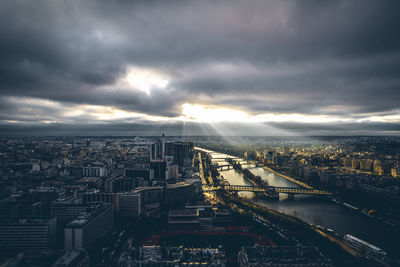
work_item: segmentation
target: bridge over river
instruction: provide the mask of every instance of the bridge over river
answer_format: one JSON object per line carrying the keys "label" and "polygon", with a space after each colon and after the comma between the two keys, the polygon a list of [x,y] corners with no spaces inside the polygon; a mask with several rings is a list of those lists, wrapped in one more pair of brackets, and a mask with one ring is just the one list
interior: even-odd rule
{"label": "bridge over river", "polygon": [[[346,234],[350,234],[382,248],[392,255],[400,255],[400,247],[398,244],[398,238],[393,238],[400,235],[400,229],[373,219],[361,213],[347,207],[325,199],[315,197],[306,197],[313,194],[294,194],[296,201],[287,200],[286,196],[281,196],[280,201],[270,201],[259,198],[257,201],[258,204],[301,219],[310,224],[317,224],[332,229],[337,233],[341,235]],[[266,167],[261,166],[250,171],[255,175],[259,176],[271,186],[284,188],[279,192],[294,190],[289,188],[303,187],[303,193],[307,185],[276,172]],[[221,171],[224,179],[231,185],[227,189],[232,190],[235,185],[250,186],[246,188],[241,186],[240,190],[244,190],[245,196],[252,197],[250,193],[259,190],[258,192],[265,192],[264,188],[254,188],[247,178],[241,173],[233,169],[227,170]],[[203,150],[211,155],[212,158],[221,158],[213,162],[219,161],[221,165],[227,165],[226,159],[235,156],[208,150]],[[215,190],[224,190],[215,185],[217,188],[204,187],[205,190],[210,189],[212,193]],[[236,161],[243,161],[243,159],[236,159]],[[308,189],[312,189],[310,185]]]}
{"label": "bridge over river", "polygon": [[266,193],[270,195],[277,193],[284,193],[293,195],[295,194],[318,195],[332,195],[331,193],[321,190],[305,188],[280,187],[269,186],[263,187],[252,186],[244,185],[212,185],[214,186],[203,185],[203,191],[206,192],[222,190],[231,191],[236,191],[261,192]]}

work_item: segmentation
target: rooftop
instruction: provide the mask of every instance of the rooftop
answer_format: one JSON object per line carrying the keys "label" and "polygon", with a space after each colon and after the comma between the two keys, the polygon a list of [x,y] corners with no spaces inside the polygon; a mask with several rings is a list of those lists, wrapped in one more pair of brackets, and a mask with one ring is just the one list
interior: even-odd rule
{"label": "rooftop", "polygon": [[79,218],[74,220],[68,224],[67,223],[66,228],[78,228],[82,227],[87,223],[94,219],[95,218],[101,213],[107,209],[111,206],[113,206],[109,203],[103,203],[105,204],[100,204],[96,209],[91,212],[85,214],[81,216],[79,216]]}
{"label": "rooftop", "polygon": [[170,210],[169,215],[169,217],[189,217],[198,216],[198,211],[194,209],[186,209],[182,210]]}

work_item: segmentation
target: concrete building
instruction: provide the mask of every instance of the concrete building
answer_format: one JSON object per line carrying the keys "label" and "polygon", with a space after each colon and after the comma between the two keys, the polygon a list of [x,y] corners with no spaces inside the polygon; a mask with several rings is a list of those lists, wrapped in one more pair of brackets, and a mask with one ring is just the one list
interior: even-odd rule
{"label": "concrete building", "polygon": [[192,200],[196,195],[196,191],[195,184],[193,183],[178,183],[180,184],[175,184],[167,185],[165,188],[165,201],[168,203],[184,203]]}
{"label": "concrete building", "polygon": [[105,182],[105,192],[107,193],[111,193],[124,192],[132,190],[136,185],[136,178],[129,177],[117,176],[118,177],[114,177],[108,178]]}
{"label": "concrete building", "polygon": [[163,200],[164,196],[163,191],[163,187],[159,186],[155,187],[148,187],[136,188],[136,189],[132,191],[132,193],[136,193],[141,195],[141,201],[142,205],[150,204],[151,203],[160,202]]}
{"label": "concrete building", "polygon": [[213,223],[216,225],[228,225],[232,223],[233,221],[233,217],[229,210],[227,209],[216,209],[215,211],[214,209],[214,214]]}
{"label": "concrete building", "polygon": [[193,158],[193,154],[194,150],[193,143],[189,142],[175,142],[174,147],[174,159],[175,163],[179,165],[179,167],[188,166],[190,166],[192,162]]}
{"label": "concrete building", "polygon": [[144,210],[146,205],[150,204],[159,203],[163,200],[163,187],[141,187],[143,188],[138,188],[130,192],[122,193],[118,194],[118,200],[115,204],[116,209],[118,215],[122,217],[135,218],[139,217]]}
{"label": "concrete building", "polygon": [[56,235],[56,217],[50,217],[48,218],[40,218],[18,219],[2,219],[0,222],[0,248],[26,249],[49,249],[54,247]]}
{"label": "concrete building", "polygon": [[172,165],[168,165],[168,179],[177,179],[179,176],[179,166],[176,164],[170,164]]}
{"label": "concrete building", "polygon": [[85,203],[95,203],[99,202],[104,203],[115,203],[115,199],[117,195],[118,194],[110,193],[105,193],[97,191],[93,191],[89,192],[84,192],[86,193],[82,195],[82,202]]}
{"label": "concrete building", "polygon": [[99,204],[91,203],[83,203],[79,200],[75,198],[66,200],[62,199],[53,202],[51,208],[51,215],[57,218],[57,244],[62,246],[64,243],[64,227],[69,223],[76,219],[81,215],[89,213],[93,211],[97,208]]}
{"label": "concrete building", "polygon": [[82,176],[91,177],[104,177],[107,175],[107,171],[105,167],[99,167],[95,166],[97,167],[83,167],[82,170]]}
{"label": "concrete building", "polygon": [[128,192],[130,193],[124,193],[118,194],[118,202],[116,206],[119,216],[124,217],[131,218],[135,218],[139,217],[142,211],[142,206],[141,195],[142,194],[138,193]]}
{"label": "concrete building", "polygon": [[114,224],[114,216],[112,204],[105,203],[100,205],[93,211],[82,216],[77,219],[66,225],[65,230],[65,249],[69,250],[76,249],[85,249],[89,248],[99,239],[106,235],[109,230],[111,230]]}
{"label": "concrete building", "polygon": [[196,209],[186,209],[182,210],[170,210],[169,213],[168,220],[168,224],[171,229],[175,229],[182,230],[182,229],[189,230],[195,230],[199,225],[199,211]]}
{"label": "concrete building", "polygon": [[164,159],[165,155],[165,141],[163,136],[161,139],[156,140],[156,142],[150,145],[150,160]]}
{"label": "concrete building", "polygon": [[167,162],[164,160],[152,160],[150,164],[152,169],[154,170],[154,179],[157,181],[164,181],[168,179],[168,177]]}
{"label": "concrete building", "polygon": [[125,172],[124,176],[134,178],[141,177],[147,181],[151,181],[154,180],[154,170],[152,169],[131,169],[129,168],[125,170]]}
{"label": "concrete building", "polygon": [[99,176],[91,177],[87,177],[85,176],[75,182],[78,184],[83,185],[89,188],[98,188],[98,189],[102,188],[104,182],[104,178]]}

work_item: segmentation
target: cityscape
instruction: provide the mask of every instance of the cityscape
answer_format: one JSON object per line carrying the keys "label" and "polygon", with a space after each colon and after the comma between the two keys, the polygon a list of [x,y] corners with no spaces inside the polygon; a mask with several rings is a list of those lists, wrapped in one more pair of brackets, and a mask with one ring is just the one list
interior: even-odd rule
{"label": "cityscape", "polygon": [[398,0],[291,0],[112,0],[0,0],[0,267],[182,267],[186,266],[235,267],[400,266],[400,21]]}
{"label": "cityscape", "polygon": [[399,137],[332,137],[296,138],[234,137],[228,142],[219,137],[178,137],[161,135],[157,137],[59,137],[3,138],[0,143],[1,182],[0,231],[1,261],[7,266],[258,266],[279,266],[286,265],[309,266],[380,265],[387,266],[399,264],[399,249],[393,236],[399,235],[400,228]]}

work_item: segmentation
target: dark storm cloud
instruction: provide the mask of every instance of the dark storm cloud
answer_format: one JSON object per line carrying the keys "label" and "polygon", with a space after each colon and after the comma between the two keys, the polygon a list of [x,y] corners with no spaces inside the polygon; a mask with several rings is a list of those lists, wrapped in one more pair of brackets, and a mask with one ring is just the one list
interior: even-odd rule
{"label": "dark storm cloud", "polygon": [[[320,108],[332,105],[346,105],[362,113],[395,109],[399,107],[400,91],[400,55],[396,54],[387,59],[363,59],[358,62],[329,62],[323,61],[310,64],[295,64],[280,66],[276,66],[277,72],[270,74],[269,70],[259,71],[255,74],[229,73],[222,73],[218,75],[212,73],[180,81],[175,85],[182,90],[190,90],[194,92],[205,92],[221,103],[239,106],[258,112],[264,111],[318,113]],[[253,101],[247,101],[243,96],[250,92],[258,96]],[[228,102],[224,101],[226,94],[231,95]],[[345,114],[351,110],[343,110]],[[263,102],[261,106],[258,102]]]}
{"label": "dark storm cloud", "polygon": [[[126,110],[154,115],[176,117],[180,115],[180,106],[185,102],[232,106],[257,114],[265,112],[340,115],[357,118],[366,113],[398,113],[400,94],[400,37],[398,33],[400,2],[394,1],[183,1],[48,1],[5,0],[0,3],[0,119],[4,121],[58,121],[62,114],[58,107],[26,107],[24,111],[11,97],[47,99],[61,103],[62,107],[78,104],[111,106]],[[152,90],[150,96],[118,82],[125,76],[129,66],[142,67],[156,70],[168,75],[170,82],[166,90]],[[68,122],[91,121],[91,116],[72,118]]]}
{"label": "dark storm cloud", "polygon": [[334,136],[337,135],[398,135],[400,131],[400,124],[390,123],[369,123],[363,124],[359,123],[333,124],[324,125],[318,124],[284,123],[275,123],[250,129],[248,126],[241,124],[223,124],[222,128],[217,130],[216,128],[208,125],[203,125],[196,123],[188,123],[184,124],[180,122],[164,123],[151,123],[147,122],[129,123],[97,124],[87,124],[79,122],[75,124],[56,123],[50,124],[39,124],[34,123],[17,125],[13,124],[4,124],[0,123],[0,136],[31,135],[45,135],[50,136],[59,135],[82,136],[92,135],[97,136],[111,135],[130,136],[138,135],[157,136],[161,133],[168,135],[189,135],[193,136],[210,135],[235,136],[303,136],[326,135]]}
{"label": "dark storm cloud", "polygon": [[305,135],[368,135],[378,135],[382,134],[393,135],[398,135],[400,131],[400,125],[397,123],[386,123],[368,122],[366,123],[343,123],[317,124],[311,124],[289,123],[274,123],[273,126],[291,133],[297,133]]}

